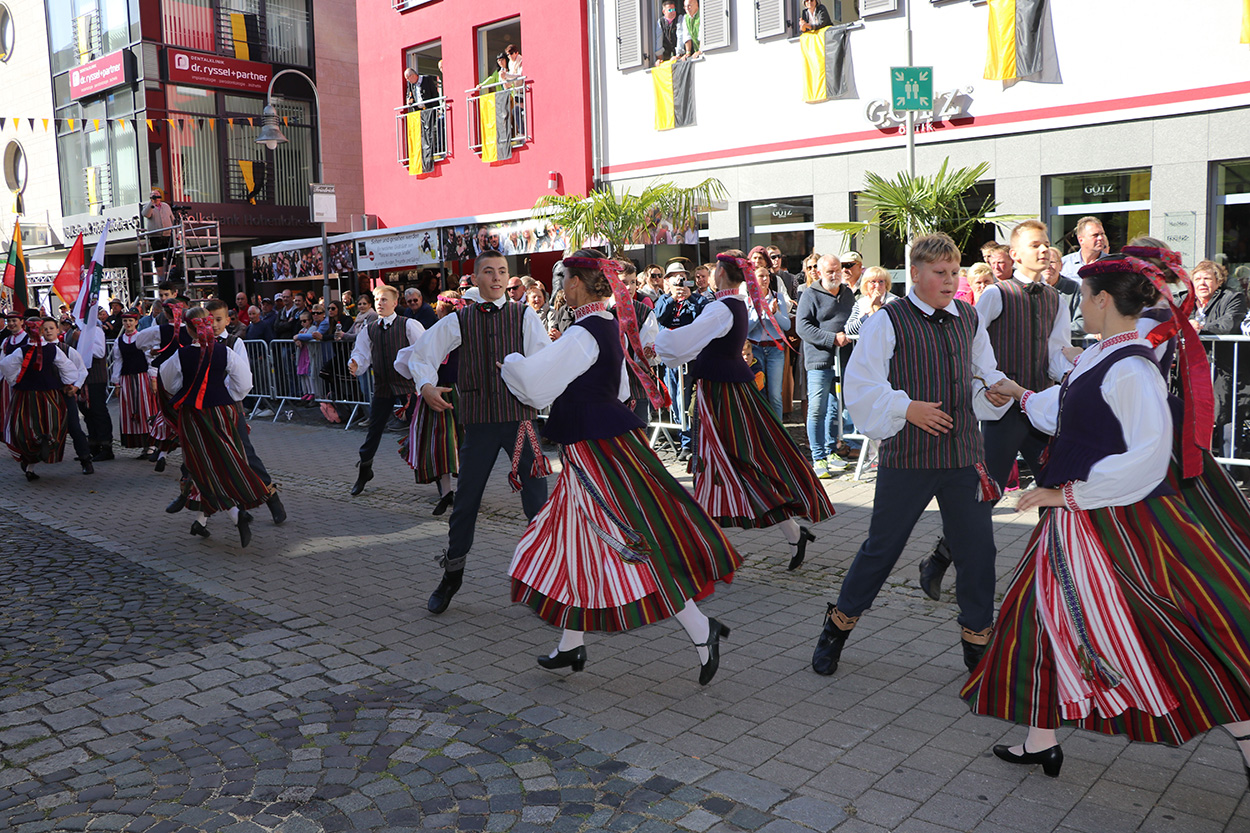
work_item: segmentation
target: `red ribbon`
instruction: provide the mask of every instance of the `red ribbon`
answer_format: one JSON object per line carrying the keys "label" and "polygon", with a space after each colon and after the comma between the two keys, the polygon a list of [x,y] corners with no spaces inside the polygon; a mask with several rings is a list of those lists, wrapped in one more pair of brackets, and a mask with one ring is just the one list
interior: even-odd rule
{"label": "red ribbon", "polygon": [[[779,334],[784,335],[778,323],[772,313],[763,302],[760,288],[755,278],[754,271],[756,267],[744,258],[728,255],[718,255],[718,260],[734,262],[742,271],[748,290],[748,296],[759,317],[768,319]],[[789,346],[784,339],[770,338],[776,347],[784,352]]]}
{"label": "red ribbon", "polygon": [[531,476],[535,478],[546,477],[552,473],[550,463],[543,453],[532,421],[524,420],[519,424],[514,446],[511,469],[508,478],[513,491],[520,491],[522,487],[520,475],[520,461],[526,439],[528,439],[535,458],[531,468]]}
{"label": "red ribbon", "polygon": [[644,355],[639,336],[639,330],[631,295],[619,275],[621,265],[615,260],[583,257],[568,257],[563,259],[563,264],[568,268],[597,269],[602,270],[612,289],[615,302],[622,346],[627,364],[643,386],[651,403],[657,410],[671,407],[671,396],[666,386],[655,378],[635,357]]}
{"label": "red ribbon", "polygon": [[27,334],[27,343],[30,347],[24,354],[19,372],[15,380],[15,384],[21,381],[31,364],[33,356],[34,362],[34,371],[42,370],[42,340],[40,330],[41,322],[37,320],[29,320],[24,323],[24,328]]}

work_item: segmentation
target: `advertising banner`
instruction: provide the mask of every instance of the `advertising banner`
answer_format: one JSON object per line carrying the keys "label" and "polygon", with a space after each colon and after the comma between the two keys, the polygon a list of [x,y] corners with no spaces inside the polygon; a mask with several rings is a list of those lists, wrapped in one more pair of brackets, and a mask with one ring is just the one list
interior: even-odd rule
{"label": "advertising banner", "polygon": [[240,60],[224,56],[194,52],[172,47],[166,49],[167,78],[170,82],[222,89],[236,90],[259,93],[266,93],[272,75],[272,68],[269,64]]}
{"label": "advertising banner", "polygon": [[126,83],[133,83],[133,74],[128,70],[132,63],[127,59],[126,50],[119,50],[108,55],[83,64],[70,70],[70,97],[75,100]]}
{"label": "advertising banner", "polygon": [[356,267],[358,271],[394,269],[439,264],[441,260],[439,249],[439,229],[433,228],[405,233],[367,238],[355,241],[356,255]]}

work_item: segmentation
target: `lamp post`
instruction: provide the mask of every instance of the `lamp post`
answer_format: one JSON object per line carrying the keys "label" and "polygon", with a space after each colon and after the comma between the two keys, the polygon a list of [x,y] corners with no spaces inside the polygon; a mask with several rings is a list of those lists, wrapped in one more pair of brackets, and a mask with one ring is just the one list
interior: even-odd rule
{"label": "lamp post", "polygon": [[[321,115],[319,95],[316,85],[308,75],[298,70],[288,68],[275,73],[271,79],[266,96],[266,102],[262,112],[262,127],[255,141],[271,150],[288,141],[280,129],[277,111],[271,99],[275,81],[284,74],[296,74],[306,80],[313,92],[316,111],[316,131],[318,163],[318,176],[324,176],[324,168],[322,160],[323,149],[321,127]],[[328,244],[326,232],[326,222],[320,222],[323,277],[323,303],[328,305],[330,298],[330,291],[328,275]],[[312,203],[312,196],[310,192],[310,207]]]}

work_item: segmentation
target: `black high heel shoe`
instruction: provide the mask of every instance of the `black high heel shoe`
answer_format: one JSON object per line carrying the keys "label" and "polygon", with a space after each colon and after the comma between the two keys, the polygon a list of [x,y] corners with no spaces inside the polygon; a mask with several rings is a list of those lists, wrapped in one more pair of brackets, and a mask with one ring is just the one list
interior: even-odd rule
{"label": "black high heel shoe", "polygon": [[804,563],[806,546],[808,542],[813,542],[817,539],[808,527],[801,526],[799,541],[795,544],[796,550],[786,570],[793,571],[797,569]]}
{"label": "black high heel shoe", "polygon": [[191,534],[199,537],[206,538],[210,537],[211,533],[206,527],[197,520],[194,520],[190,530]]}
{"label": "black high heel shoe", "polygon": [[706,647],[708,651],[708,661],[702,664],[699,677],[699,684],[705,686],[713,679],[719,667],[719,641],[721,637],[728,638],[731,630],[714,618],[709,618],[709,634],[707,642],[696,644],[695,647]]}
{"label": "black high heel shoe", "polygon": [[1063,761],[1063,753],[1060,745],[1056,744],[1048,749],[1036,752],[1030,752],[1024,751],[1020,754],[1013,753],[1007,745],[996,745],[993,749],[994,755],[1000,759],[1009,763],[1026,765],[1041,764],[1044,772],[1048,777],[1055,778],[1059,776]]}
{"label": "black high heel shoe", "polygon": [[40,478],[40,476],[28,468],[26,463],[22,463],[21,468],[27,481],[32,482]]}
{"label": "black high heel shoe", "polygon": [[552,670],[571,666],[573,672],[581,672],[584,668],[588,656],[584,645],[567,651],[558,651],[556,656],[540,656],[536,659],[541,667]]}

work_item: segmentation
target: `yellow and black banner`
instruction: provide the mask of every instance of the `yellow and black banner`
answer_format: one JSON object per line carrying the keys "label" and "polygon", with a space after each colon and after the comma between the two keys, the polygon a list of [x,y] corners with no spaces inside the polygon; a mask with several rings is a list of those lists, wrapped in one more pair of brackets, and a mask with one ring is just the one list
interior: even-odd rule
{"label": "yellow and black banner", "polygon": [[804,74],[804,102],[813,103],[847,97],[852,92],[851,75],[851,62],[849,58],[849,30],[844,27],[827,26],[817,31],[803,33],[800,37],[800,46],[803,58]]}
{"label": "yellow and black banner", "polygon": [[431,172],[434,164],[435,133],[438,115],[438,111],[430,109],[406,113],[408,161],[408,174],[415,176]]}
{"label": "yellow and black banner", "polygon": [[987,59],[984,76],[987,80],[1002,80],[1010,83],[1023,80],[1053,83],[1059,82],[1057,56],[1054,46],[1049,0],[989,0],[989,26]]}
{"label": "yellow and black banner", "polygon": [[660,131],[695,124],[695,108],[693,78],[693,66],[690,62],[673,60],[662,63],[652,69],[652,77],[655,100],[655,129]]}
{"label": "yellow and black banner", "polygon": [[245,199],[251,204],[255,206],[257,198],[263,190],[265,182],[265,162],[250,160],[238,160],[238,164],[246,189]]}
{"label": "yellow and black banner", "polygon": [[260,59],[259,50],[261,42],[257,15],[248,13],[236,12],[230,12],[229,16],[234,53],[235,57],[244,60],[253,60],[253,51],[257,52],[256,59]]}
{"label": "yellow and black banner", "polygon": [[1243,13],[1242,18],[1240,44],[1250,44],[1250,0],[1243,0]]}
{"label": "yellow and black banner", "polygon": [[479,98],[479,121],[481,144],[481,160],[488,163],[510,159],[512,154],[511,127],[511,117],[512,97],[507,90],[482,94]]}

